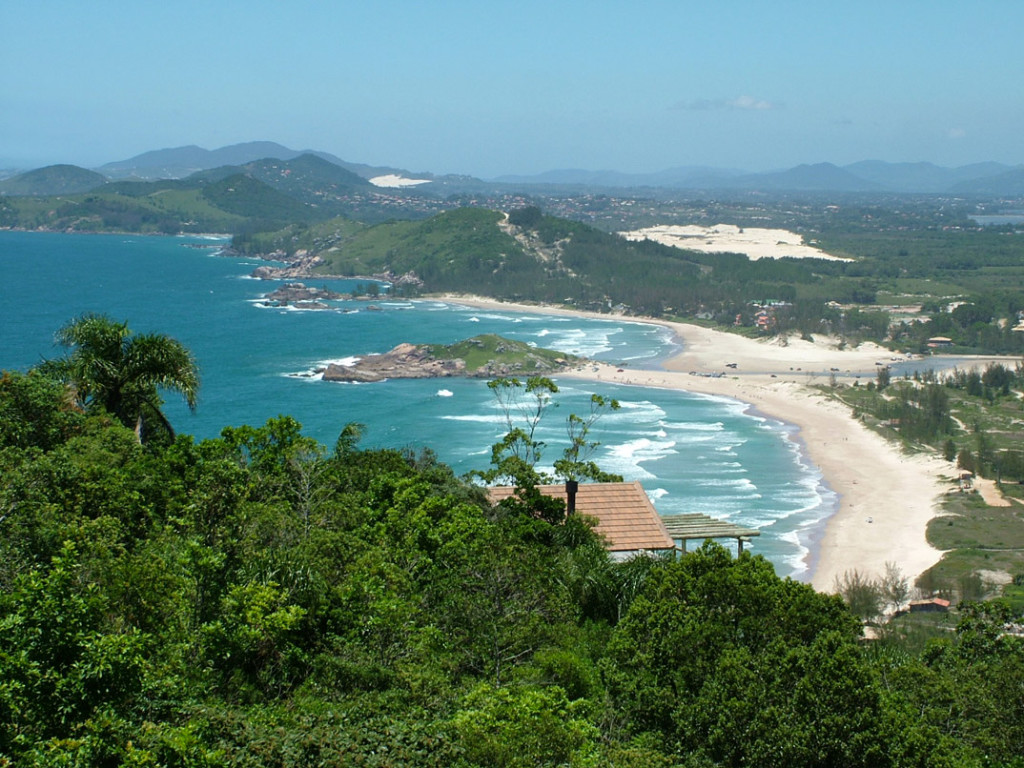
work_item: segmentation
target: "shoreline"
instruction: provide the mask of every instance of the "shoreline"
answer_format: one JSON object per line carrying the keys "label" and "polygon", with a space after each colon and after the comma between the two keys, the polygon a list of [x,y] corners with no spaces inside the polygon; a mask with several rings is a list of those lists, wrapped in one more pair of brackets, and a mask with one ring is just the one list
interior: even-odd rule
{"label": "shoreline", "polygon": [[562,314],[647,323],[667,328],[683,349],[662,362],[661,369],[622,369],[606,363],[595,363],[583,370],[558,374],[562,377],[635,386],[672,389],[727,398],[746,404],[752,412],[794,426],[802,454],[839,499],[833,513],[807,529],[806,581],[820,591],[833,592],[836,580],[855,570],[870,578],[882,577],[887,562],[895,563],[911,583],[941,558],[943,552],[930,546],[925,537],[927,523],[940,513],[940,498],[954,487],[955,465],[936,456],[902,453],[899,447],[856,421],[845,406],[818,393],[812,385],[828,383],[830,374],[874,379],[878,362],[890,360],[891,351],[870,343],[854,349],[839,349],[828,341],[761,341],[685,323],[497,301],[480,297],[445,295],[440,300],[481,309]]}

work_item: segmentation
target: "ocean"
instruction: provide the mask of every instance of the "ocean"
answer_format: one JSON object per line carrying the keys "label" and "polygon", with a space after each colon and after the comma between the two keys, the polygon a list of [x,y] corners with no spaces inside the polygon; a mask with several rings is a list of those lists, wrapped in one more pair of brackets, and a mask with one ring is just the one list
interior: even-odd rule
{"label": "ocean", "polygon": [[[64,352],[52,342],[55,329],[83,313],[98,312],[126,322],[134,332],[164,332],[190,347],[200,366],[201,386],[198,407],[192,414],[174,393],[167,393],[165,411],[177,430],[200,439],[216,437],[224,426],[259,425],[278,415],[291,415],[303,424],[303,432],[331,448],[346,423],[364,423],[363,447],[428,448],[460,474],[488,467],[491,446],[504,432],[503,414],[483,379],[396,380],[373,384],[329,383],[311,373],[328,362],[387,351],[400,342],[449,343],[487,332],[635,369],[653,368],[679,347],[662,327],[616,318],[608,320],[476,309],[436,300],[373,300],[338,300],[327,311],[261,307],[261,298],[284,282],[256,280],[248,276],[261,261],[221,257],[218,238],[64,234],[4,231],[0,233],[0,280],[7,309],[0,320],[0,369],[23,370]],[[806,559],[823,520],[836,509],[837,498],[803,454],[795,427],[759,415],[746,405],[729,399],[635,386],[618,386],[555,378],[560,390],[542,421],[538,436],[547,446],[540,464],[550,466],[566,443],[565,420],[569,413],[587,414],[593,392],[617,399],[622,408],[599,419],[591,434],[601,444],[592,458],[604,469],[641,482],[661,514],[700,512],[762,530],[751,549],[769,559],[780,575],[807,578]],[[348,294],[362,281],[309,279],[303,282]]]}

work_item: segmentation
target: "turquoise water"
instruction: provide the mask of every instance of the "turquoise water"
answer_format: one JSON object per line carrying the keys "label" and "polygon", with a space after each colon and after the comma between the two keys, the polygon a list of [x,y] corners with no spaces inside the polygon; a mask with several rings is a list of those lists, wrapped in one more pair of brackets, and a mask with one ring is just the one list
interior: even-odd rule
{"label": "turquoise water", "polygon": [[[178,430],[203,438],[216,437],[223,425],[258,424],[282,413],[303,423],[304,432],[330,447],[348,421],[365,423],[364,447],[430,447],[459,473],[487,467],[491,445],[503,434],[503,416],[484,381],[458,379],[389,381],[376,384],[329,384],[308,373],[329,361],[386,351],[401,341],[447,343],[489,332],[634,368],[653,367],[676,347],[664,329],[649,324],[525,313],[482,311],[439,301],[375,301],[380,311],[369,311],[367,302],[339,300],[329,312],[261,307],[260,298],[281,283],[248,278],[259,262],[218,257],[214,239],[0,232],[0,280],[7,309],[0,318],[0,368],[22,370],[63,351],[53,346],[53,331],[83,312],[104,312],[139,332],[159,331],[177,338],[194,351],[203,381],[195,414],[169,393],[166,411]],[[643,387],[602,385],[593,391],[586,382],[565,379],[538,435],[549,445],[542,464],[555,460],[565,442],[564,422],[568,413],[586,413],[592,391],[618,399],[623,408],[600,419],[593,433],[602,444],[593,458],[603,468],[641,482],[662,514],[701,512],[762,529],[752,548],[772,560],[781,575],[805,576],[804,560],[820,520],[832,512],[837,500],[802,454],[794,427],[761,417],[737,401]],[[310,280],[306,283],[349,293],[357,280]]]}

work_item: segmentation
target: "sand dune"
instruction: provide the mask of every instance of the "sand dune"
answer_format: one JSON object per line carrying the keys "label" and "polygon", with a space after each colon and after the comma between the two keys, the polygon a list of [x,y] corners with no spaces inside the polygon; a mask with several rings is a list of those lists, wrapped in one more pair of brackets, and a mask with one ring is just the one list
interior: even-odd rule
{"label": "sand dune", "polygon": [[844,261],[849,259],[830,255],[812,245],[804,244],[801,236],[788,230],[776,229],[740,227],[727,224],[720,224],[710,227],[691,225],[661,225],[620,233],[625,239],[640,240],[646,239],[666,245],[708,253],[741,253],[753,260],[764,258],[811,258],[827,260]]}

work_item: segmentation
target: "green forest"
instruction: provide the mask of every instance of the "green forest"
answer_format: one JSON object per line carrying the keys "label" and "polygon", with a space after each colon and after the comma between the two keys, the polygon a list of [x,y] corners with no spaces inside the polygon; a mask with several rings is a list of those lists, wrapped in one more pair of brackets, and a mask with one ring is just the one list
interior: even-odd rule
{"label": "green forest", "polygon": [[199,383],[188,351],[161,334],[139,335],[102,316],[75,320],[58,333],[69,354],[24,373],[6,372],[0,384],[0,766],[630,766],[822,766],[1024,766],[1024,639],[1008,632],[1010,611],[1002,602],[963,603],[954,629],[918,643],[898,632],[865,641],[861,621],[841,598],[777,576],[768,560],[708,543],[679,558],[612,561],[586,518],[566,514],[532,492],[528,467],[512,462],[524,492],[498,507],[488,504],[481,488],[437,461],[428,447],[403,451],[363,449],[358,425],[347,425],[330,448],[303,436],[301,425],[285,415],[258,426],[225,428],[219,438],[200,441],[175,432],[159,411],[165,393],[192,402]]}

